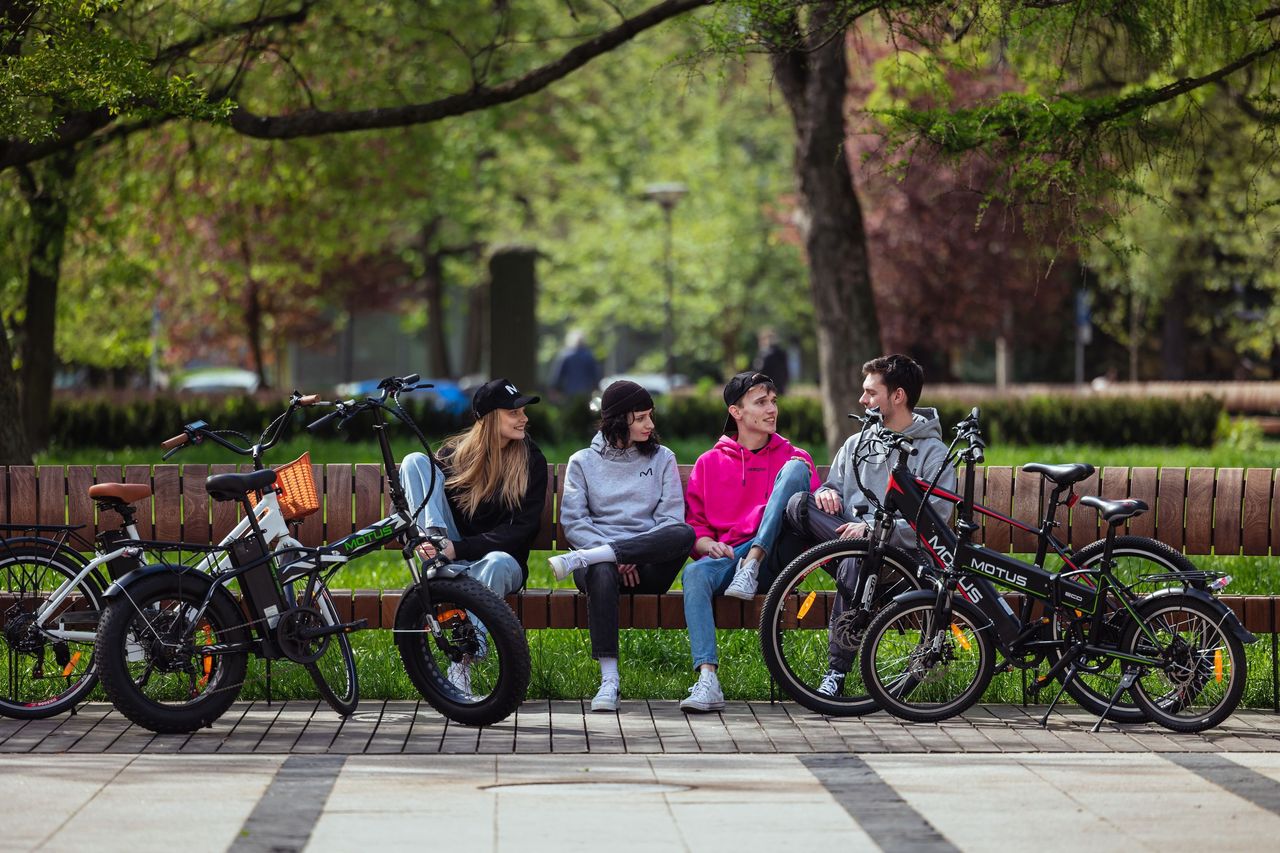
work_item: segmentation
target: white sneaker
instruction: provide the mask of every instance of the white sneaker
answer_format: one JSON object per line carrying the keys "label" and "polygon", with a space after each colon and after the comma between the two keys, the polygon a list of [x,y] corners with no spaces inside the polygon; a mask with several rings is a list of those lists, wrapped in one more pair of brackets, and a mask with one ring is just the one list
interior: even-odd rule
{"label": "white sneaker", "polygon": [[596,712],[617,712],[620,694],[620,687],[619,682],[609,679],[604,679],[591,703],[591,711]]}
{"label": "white sneaker", "polygon": [[689,690],[689,696],[680,703],[680,709],[685,712],[707,712],[723,710],[726,706],[723,693],[715,673],[710,671],[704,671],[697,681]]}
{"label": "white sneaker", "polygon": [[575,570],[586,569],[588,565],[585,559],[576,551],[571,551],[564,554],[556,555],[549,558],[549,563],[557,580],[563,580],[570,576]]}
{"label": "white sneaker", "polygon": [[755,558],[743,558],[739,562],[731,582],[725,591],[725,595],[745,600],[752,600],[756,592],[759,563]]}
{"label": "white sneaker", "polygon": [[843,690],[843,684],[847,675],[836,670],[828,670],[821,682],[817,691],[820,695],[833,698],[842,696]]}
{"label": "white sneaker", "polygon": [[450,663],[447,672],[447,678],[452,685],[463,694],[464,701],[472,701],[470,663]]}

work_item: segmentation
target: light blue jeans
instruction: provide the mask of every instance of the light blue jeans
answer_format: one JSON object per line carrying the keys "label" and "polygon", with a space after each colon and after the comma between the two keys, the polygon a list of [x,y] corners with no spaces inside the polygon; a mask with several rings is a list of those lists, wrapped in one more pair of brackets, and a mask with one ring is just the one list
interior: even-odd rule
{"label": "light blue jeans", "polygon": [[[446,538],[457,542],[461,537],[444,492],[445,475],[437,467],[434,486],[428,495],[433,465],[424,453],[414,452],[405,457],[400,466],[400,479],[411,511],[415,509],[427,498],[426,504],[415,520],[424,528],[444,529]],[[500,597],[516,592],[524,585],[523,571],[518,561],[507,553],[494,551],[474,561],[455,560],[450,565],[463,567],[463,572],[487,587]]]}
{"label": "light blue jeans", "polygon": [[788,501],[794,494],[809,491],[811,479],[810,468],[801,459],[791,459],[780,469],[754,539],[735,546],[732,558],[704,557],[686,566],[683,573],[683,602],[695,670],[704,664],[718,665],[718,658],[712,597],[723,594],[732,579],[738,563],[753,546],[759,546],[769,555],[780,534]]}

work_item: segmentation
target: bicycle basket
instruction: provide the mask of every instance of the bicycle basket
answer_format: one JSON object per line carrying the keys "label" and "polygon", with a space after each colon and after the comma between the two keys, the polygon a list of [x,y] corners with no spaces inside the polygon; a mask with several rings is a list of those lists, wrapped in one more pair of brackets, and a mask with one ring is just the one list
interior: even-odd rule
{"label": "bicycle basket", "polygon": [[[278,493],[278,500],[283,517],[288,521],[298,521],[319,510],[320,504],[308,451],[303,453],[298,459],[274,469],[277,475],[276,486]],[[257,505],[257,494],[250,492],[249,497],[251,504]]]}

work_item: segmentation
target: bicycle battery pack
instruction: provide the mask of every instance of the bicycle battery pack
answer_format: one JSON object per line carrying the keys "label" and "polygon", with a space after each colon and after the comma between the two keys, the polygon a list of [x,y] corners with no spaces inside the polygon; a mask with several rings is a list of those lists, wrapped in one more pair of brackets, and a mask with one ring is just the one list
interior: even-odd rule
{"label": "bicycle battery pack", "polygon": [[286,607],[278,580],[269,560],[263,559],[267,553],[264,546],[254,538],[238,540],[229,547],[232,565],[238,568],[258,562],[258,564],[241,573],[237,577],[241,590],[247,601],[252,618],[263,617],[269,627],[274,628],[281,613]]}

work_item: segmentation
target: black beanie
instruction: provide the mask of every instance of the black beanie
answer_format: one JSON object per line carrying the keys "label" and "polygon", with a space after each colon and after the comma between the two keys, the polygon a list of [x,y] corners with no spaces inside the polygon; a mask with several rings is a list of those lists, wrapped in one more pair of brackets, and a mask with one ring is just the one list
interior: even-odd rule
{"label": "black beanie", "polygon": [[651,395],[643,386],[628,380],[619,380],[610,384],[603,393],[601,403],[601,413],[603,417],[608,418],[632,412],[645,411],[655,407]]}

